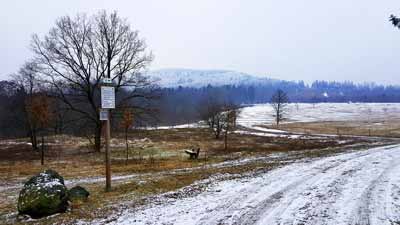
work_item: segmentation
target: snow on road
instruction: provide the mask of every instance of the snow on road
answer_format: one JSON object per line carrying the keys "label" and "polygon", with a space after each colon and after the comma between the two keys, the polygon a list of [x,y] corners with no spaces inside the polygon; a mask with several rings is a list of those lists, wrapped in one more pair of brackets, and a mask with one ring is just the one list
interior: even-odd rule
{"label": "snow on road", "polygon": [[171,199],[165,198],[161,203],[154,203],[137,210],[128,210],[123,212],[113,224],[203,224],[207,225],[218,224],[332,224],[336,225],[345,224],[375,224],[379,225],[392,224],[397,224],[400,220],[400,145],[395,146],[381,147],[324,158],[308,162],[299,162],[282,167],[261,175],[250,178],[222,181],[213,185],[209,186],[207,190],[193,197],[178,199]]}

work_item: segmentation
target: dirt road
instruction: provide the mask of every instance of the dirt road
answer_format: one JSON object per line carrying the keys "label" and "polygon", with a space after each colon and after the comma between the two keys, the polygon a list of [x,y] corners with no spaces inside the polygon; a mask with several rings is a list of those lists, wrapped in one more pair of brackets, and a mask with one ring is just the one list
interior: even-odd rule
{"label": "dirt road", "polygon": [[204,192],[196,196],[177,200],[167,199],[160,204],[151,204],[146,207],[136,211],[128,210],[122,213],[113,224],[203,224],[207,225],[218,224],[343,224],[375,224],[379,225],[400,223],[400,145],[393,146],[374,148],[320,159],[309,162],[294,163],[258,176],[244,179],[222,181],[211,186]]}

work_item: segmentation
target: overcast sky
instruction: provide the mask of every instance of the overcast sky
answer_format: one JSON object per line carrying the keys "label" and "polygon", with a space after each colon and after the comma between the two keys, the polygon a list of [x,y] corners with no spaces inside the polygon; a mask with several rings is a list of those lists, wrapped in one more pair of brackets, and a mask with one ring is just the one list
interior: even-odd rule
{"label": "overcast sky", "polygon": [[10,1],[2,0],[0,11],[0,79],[5,79],[7,75],[15,72],[30,56],[29,45],[32,33],[46,34],[58,17],[65,15],[74,15],[79,12],[94,13],[102,9],[119,11],[120,16],[128,18],[134,29],[138,29],[156,57],[150,69],[173,68],[216,69],[227,69],[276,78],[292,80],[350,80],[360,82],[374,82],[388,84],[400,84],[400,30],[395,30],[388,21],[389,14],[400,14],[400,0],[337,0],[333,1],[313,0],[197,0],[141,0],[116,0],[110,1],[102,0],[16,0]]}

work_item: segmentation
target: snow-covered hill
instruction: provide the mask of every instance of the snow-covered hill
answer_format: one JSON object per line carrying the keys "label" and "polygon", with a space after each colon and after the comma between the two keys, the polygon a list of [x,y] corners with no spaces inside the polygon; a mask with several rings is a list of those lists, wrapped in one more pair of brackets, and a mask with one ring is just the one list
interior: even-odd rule
{"label": "snow-covered hill", "polygon": [[147,73],[151,78],[157,80],[157,83],[162,87],[175,88],[180,86],[185,87],[204,87],[210,85],[214,86],[233,85],[244,85],[265,84],[274,82],[275,80],[267,78],[263,78],[239,72],[224,70],[203,70],[181,69],[165,69],[161,70],[151,71]]}

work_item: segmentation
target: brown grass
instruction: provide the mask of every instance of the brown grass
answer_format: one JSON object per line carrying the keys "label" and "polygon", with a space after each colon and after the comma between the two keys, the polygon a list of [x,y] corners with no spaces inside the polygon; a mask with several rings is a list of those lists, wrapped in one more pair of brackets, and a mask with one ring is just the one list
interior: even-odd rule
{"label": "brown grass", "polygon": [[400,121],[396,120],[392,121],[388,120],[386,121],[336,121],[314,122],[301,122],[282,124],[280,125],[280,129],[292,132],[304,133],[313,134],[323,134],[346,135],[373,136],[384,137],[400,137]]}

